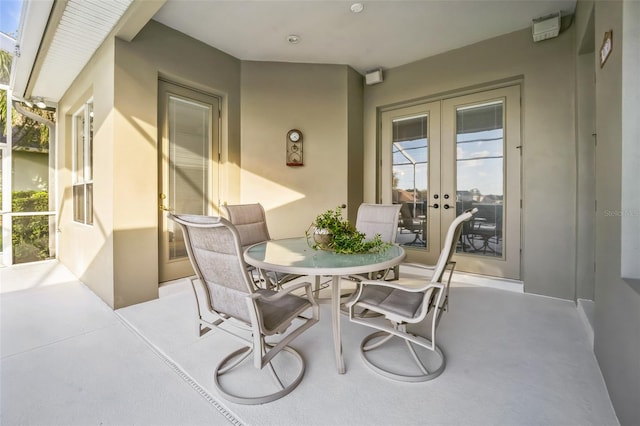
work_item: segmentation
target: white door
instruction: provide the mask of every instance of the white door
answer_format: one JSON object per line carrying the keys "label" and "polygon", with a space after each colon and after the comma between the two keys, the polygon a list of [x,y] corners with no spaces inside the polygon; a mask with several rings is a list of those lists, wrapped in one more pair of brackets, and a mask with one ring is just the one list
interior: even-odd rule
{"label": "white door", "polygon": [[446,230],[457,214],[469,208],[479,208],[474,221],[465,227],[457,248],[456,270],[520,280],[520,213],[521,207],[520,184],[520,86],[512,86],[384,112],[382,116],[382,202],[403,203],[397,241],[407,249],[409,261],[434,264],[440,252]]}
{"label": "white door", "polygon": [[219,185],[218,178],[220,101],[217,97],[170,83],[161,81],[159,85],[159,130],[160,136],[159,181],[159,244],[160,248],[159,273],[161,282],[189,276],[194,273],[188,259],[184,240],[179,226],[167,218],[165,212],[169,211],[180,214],[219,215]]}

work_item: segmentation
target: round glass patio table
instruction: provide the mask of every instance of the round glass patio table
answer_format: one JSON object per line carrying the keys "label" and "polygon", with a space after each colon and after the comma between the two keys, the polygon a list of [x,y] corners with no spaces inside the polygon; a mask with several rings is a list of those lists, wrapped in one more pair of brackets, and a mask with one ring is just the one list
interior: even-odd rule
{"label": "round glass patio table", "polygon": [[341,254],[323,250],[316,250],[310,247],[305,237],[264,241],[247,248],[244,253],[244,258],[247,263],[259,269],[284,273],[314,276],[331,276],[331,302],[333,334],[335,355],[338,372],[343,375],[345,368],[342,352],[340,329],[340,282],[342,276],[360,274],[388,269],[397,265],[405,258],[405,252],[401,246],[393,245],[378,253],[356,254]]}

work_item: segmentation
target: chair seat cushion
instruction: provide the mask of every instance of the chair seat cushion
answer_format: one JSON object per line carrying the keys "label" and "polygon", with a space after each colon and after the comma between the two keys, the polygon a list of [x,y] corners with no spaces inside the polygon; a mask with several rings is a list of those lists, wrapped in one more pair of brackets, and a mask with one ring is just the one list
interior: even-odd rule
{"label": "chair seat cushion", "polygon": [[[307,308],[311,306],[310,302],[306,299],[294,295],[288,294],[277,300],[273,301],[257,300],[257,303],[262,312],[263,324],[267,330],[277,330],[284,324],[288,324]],[[260,289],[256,292],[267,296],[276,295],[276,291]]]}
{"label": "chair seat cushion", "polygon": [[398,316],[409,319],[414,318],[422,303],[424,296],[424,292],[410,292],[388,287],[369,285],[371,286],[365,286],[359,299],[359,303],[365,305],[370,309],[383,314],[389,313]]}

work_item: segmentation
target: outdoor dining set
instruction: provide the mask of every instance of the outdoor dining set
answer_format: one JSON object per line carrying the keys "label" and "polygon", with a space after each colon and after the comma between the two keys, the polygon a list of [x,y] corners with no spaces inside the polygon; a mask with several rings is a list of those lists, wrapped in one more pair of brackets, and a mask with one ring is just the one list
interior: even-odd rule
{"label": "outdoor dining set", "polygon": [[[449,287],[455,263],[452,259],[465,224],[471,220],[477,209],[461,212],[449,226],[440,255],[429,279],[400,277],[399,266],[405,257],[405,250],[395,242],[401,206],[397,204],[363,204],[359,206],[355,225],[346,224],[364,241],[383,241],[376,248],[361,252],[343,252],[330,246],[319,246],[310,235],[284,239],[270,239],[264,208],[259,204],[223,205],[224,217],[168,213],[168,217],[180,225],[195,276],[190,279],[195,297],[197,334],[201,336],[211,330],[219,330],[238,340],[243,347],[225,356],[213,371],[216,389],[229,401],[241,404],[263,404],[285,396],[298,386],[304,376],[305,358],[289,344],[320,320],[320,303],[330,303],[334,354],[338,374],[346,374],[342,351],[341,320],[344,315],[350,322],[375,329],[361,341],[360,350],[364,363],[374,371],[390,379],[411,382],[427,381],[436,377],[445,369],[445,357],[436,343],[437,327],[448,303]],[[236,374],[241,365],[251,365],[255,372],[267,371],[273,379],[273,388],[258,394],[237,391],[244,388],[232,384],[235,376],[241,381],[246,379],[246,374]],[[415,362],[410,366],[398,366],[393,357],[384,355],[385,348],[395,345],[405,349]],[[319,298],[322,287],[330,287],[330,297]],[[427,333],[418,334],[411,324],[420,324]],[[342,291],[348,282],[351,292],[345,295]]]}

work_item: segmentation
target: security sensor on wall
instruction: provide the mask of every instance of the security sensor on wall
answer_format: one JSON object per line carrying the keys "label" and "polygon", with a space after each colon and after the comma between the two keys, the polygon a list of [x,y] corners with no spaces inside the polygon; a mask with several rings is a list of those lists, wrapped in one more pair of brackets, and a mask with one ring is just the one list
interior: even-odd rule
{"label": "security sensor on wall", "polygon": [[561,13],[559,12],[553,14],[532,20],[532,31],[533,41],[537,42],[559,36],[561,23]]}
{"label": "security sensor on wall", "polygon": [[375,84],[380,83],[383,81],[383,77],[382,70],[380,67],[379,69],[367,72],[365,75],[365,79],[366,85],[371,85]]}

